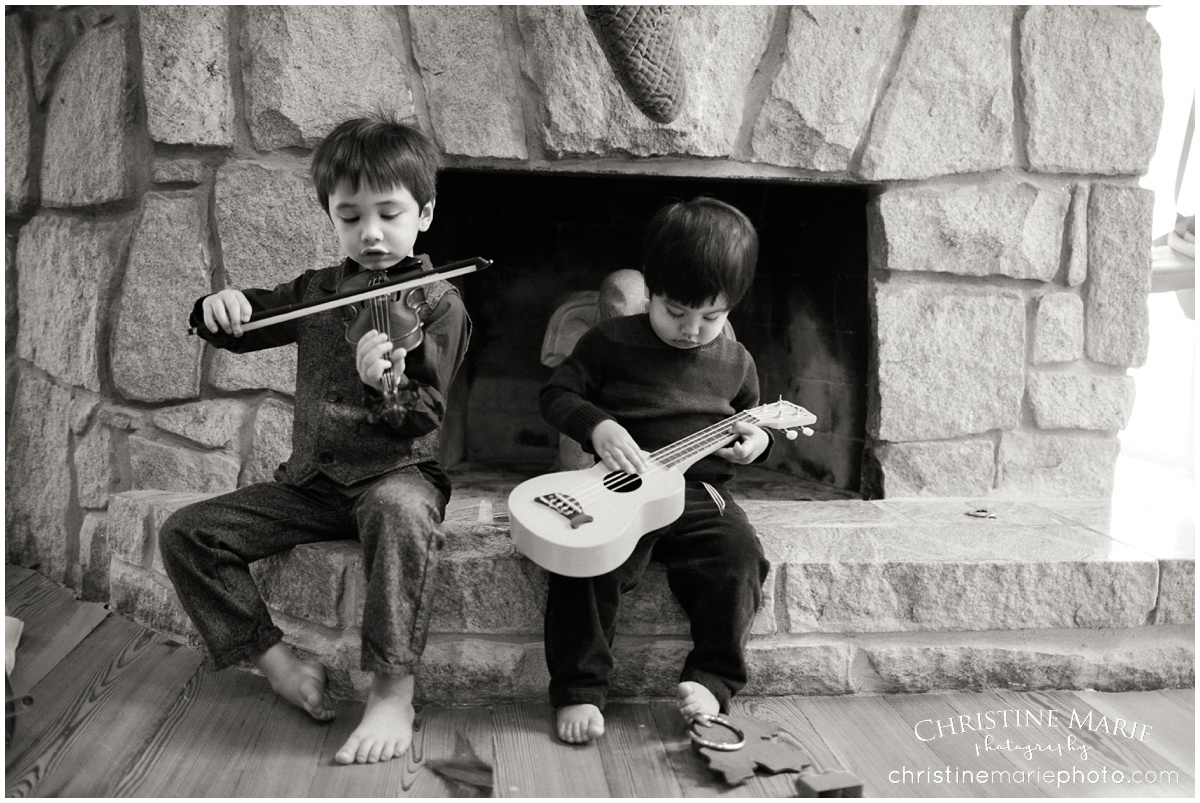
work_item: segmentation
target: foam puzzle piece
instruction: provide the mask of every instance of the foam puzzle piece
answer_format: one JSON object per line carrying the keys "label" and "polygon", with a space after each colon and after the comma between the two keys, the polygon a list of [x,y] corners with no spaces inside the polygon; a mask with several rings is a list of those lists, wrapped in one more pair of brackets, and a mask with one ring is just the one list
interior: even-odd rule
{"label": "foam puzzle piece", "polygon": [[[722,776],[725,782],[732,786],[743,784],[759,771],[769,775],[785,772],[800,772],[813,764],[804,752],[780,738],[781,726],[748,717],[725,715],[721,718],[744,733],[745,744],[743,748],[731,751],[725,751],[694,745],[699,754],[713,772]],[[731,735],[719,724],[706,727],[698,725],[696,730],[712,741],[719,741]]]}
{"label": "foam puzzle piece", "polygon": [[818,773],[805,771],[801,774],[796,783],[797,797],[852,797],[859,798],[863,797],[863,782],[850,773],[840,770],[826,770]]}

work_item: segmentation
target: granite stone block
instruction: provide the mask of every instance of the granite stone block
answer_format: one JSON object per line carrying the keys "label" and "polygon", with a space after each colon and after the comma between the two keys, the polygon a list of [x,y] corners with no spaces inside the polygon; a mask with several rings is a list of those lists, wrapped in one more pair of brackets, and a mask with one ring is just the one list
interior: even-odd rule
{"label": "granite stone block", "polygon": [[1023,91],[1019,95],[1028,127],[1026,147],[1032,170],[1055,173],[1145,174],[1156,145],[1163,107],[1159,36],[1140,7],[1064,6],[1034,6],[1021,17],[1019,79]]}
{"label": "granite stone block", "polygon": [[221,452],[201,452],[172,444],[155,441],[136,435],[132,435],[127,439],[132,481],[135,488],[208,493],[230,491],[236,489],[240,463],[235,457]]}
{"label": "granite stone block", "polygon": [[1025,344],[1025,310],[1023,300],[1012,292],[965,290],[956,286],[895,284],[890,282],[878,285],[875,293],[877,317],[875,350],[878,362],[878,403],[868,420],[868,433],[883,441],[912,441],[941,439],[1014,428],[1018,423],[1024,386]]}
{"label": "granite stone block", "polygon": [[951,497],[985,494],[991,490],[995,471],[995,446],[990,439],[969,439],[971,440],[880,444],[875,451],[882,475],[884,497],[891,498],[913,496]]}
{"label": "granite stone block", "polygon": [[1126,427],[1134,402],[1134,377],[1124,376],[1070,373],[1031,370],[1028,377],[1027,397],[1035,425],[1043,429],[1074,429],[1116,431]]}
{"label": "granite stone block", "polygon": [[1138,367],[1145,363],[1148,349],[1151,235],[1154,194],[1139,187],[1111,184],[1096,184],[1091,189],[1088,206],[1088,279],[1084,291],[1087,357],[1097,362],[1124,367]]}
{"label": "granite stone block", "polygon": [[[197,196],[149,193],[144,197],[142,215],[132,239],[111,338],[110,359],[114,384],[125,399],[156,403],[176,399],[194,398],[200,395],[203,340],[188,333],[179,311],[190,313],[193,301],[211,291],[204,201]],[[163,282],[162,265],[166,262],[172,266],[170,282]]]}
{"label": "granite stone block", "polygon": [[17,356],[69,385],[96,392],[101,391],[101,334],[108,322],[103,313],[117,302],[112,287],[122,268],[122,256],[134,221],[128,214],[101,219],[40,214],[23,226],[17,248],[17,291],[20,304],[17,338]]}
{"label": "granite stone block", "polygon": [[920,9],[891,79],[877,107],[861,164],[862,177],[872,181],[909,179],[1001,169],[1011,164],[1013,119],[1012,84],[1012,11],[1006,7],[925,6]]}
{"label": "granite stone block", "polygon": [[294,146],[313,147],[339,123],[379,107],[396,110],[401,117],[412,117],[414,109],[399,24],[393,8],[386,6],[248,6],[243,17],[240,46],[244,55],[243,79],[247,98],[247,121],[256,146],[264,151]]}
{"label": "granite stone block", "polygon": [[1042,296],[1037,301],[1033,334],[1033,344],[1032,361],[1037,364],[1075,361],[1083,357],[1084,334],[1083,323],[1084,317],[1082,300],[1077,294],[1058,292]]}
{"label": "granite stone block", "polygon": [[69,556],[75,535],[69,527],[64,511],[70,508],[73,491],[71,471],[63,457],[69,453],[72,391],[42,378],[34,372],[24,372],[17,381],[15,389],[10,385],[5,389],[14,396],[11,417],[6,421],[5,454],[5,549],[7,562],[22,566],[37,566],[40,572],[52,580],[65,583],[71,569]]}
{"label": "granite stone block", "polygon": [[272,480],[278,467],[289,459],[292,449],[293,408],[290,403],[268,397],[260,403],[254,415],[252,432],[247,454],[244,460],[238,482],[239,487]]}
{"label": "granite stone block", "polygon": [[1150,556],[1082,528],[1050,526],[1025,527],[972,519],[960,525],[924,525],[889,528],[821,527],[796,528],[792,542],[775,545],[784,564],[784,603],[790,633],[1006,630],[1072,627],[1135,627],[1145,623],[1156,603],[1158,566]]}
{"label": "granite stone block", "polygon": [[518,80],[505,50],[502,11],[499,6],[413,6],[407,8],[412,31],[413,55],[425,86],[434,134],[444,153],[464,156],[524,160],[528,156]]}
{"label": "granite stone block", "polygon": [[881,254],[874,261],[890,270],[942,272],[970,276],[997,275],[1048,282],[1059,272],[1064,224],[1072,196],[1066,189],[1023,182],[929,188],[921,187],[889,189],[872,202],[872,213],[878,216],[881,238],[870,246]]}
{"label": "granite stone block", "polygon": [[246,403],[238,399],[209,399],[196,402],[158,409],[151,417],[152,422],[159,430],[183,437],[205,447],[216,449],[237,449],[238,437],[246,412]]}
{"label": "granite stone block", "polygon": [[133,123],[137,117],[134,102],[139,93],[127,91],[134,78],[127,54],[126,38],[128,25],[123,15],[119,21],[86,31],[59,68],[46,115],[40,178],[41,202],[50,207],[83,207],[134,199],[149,173],[149,141]]}
{"label": "granite stone block", "polygon": [[1002,433],[998,452],[997,493],[1006,496],[1021,496],[1032,499],[1062,497],[1087,498],[1111,498],[1116,460],[1121,445],[1115,435],[1086,433],[1080,435],[1011,431]]}
{"label": "granite stone block", "polygon": [[190,619],[180,603],[173,587],[166,577],[142,568],[130,565],[115,557],[109,567],[110,606],[114,612],[129,616],[144,625],[158,632],[174,636],[188,644],[202,649],[202,642]]}
{"label": "granite stone block", "polygon": [[362,580],[363,570],[361,546],[356,541],[341,540],[318,544],[298,545],[288,552],[266,558],[251,565],[251,572],[268,606],[298,618],[332,628],[355,628],[360,626],[362,618]]}
{"label": "granite stone block", "polygon": [[234,143],[234,96],[229,68],[228,9],[221,6],[142,6],[138,11],[143,81],[150,135],[156,141],[171,144],[230,146]]}
{"label": "granite stone block", "polygon": [[5,15],[5,73],[5,199],[6,215],[18,211],[30,201],[31,157],[31,119],[33,83],[28,61],[29,55],[29,44],[21,26],[20,18],[15,15]]}
{"label": "granite stone block", "polygon": [[890,57],[901,37],[904,9],[896,6],[816,6],[790,8],[787,40],[781,65],[754,126],[751,143],[754,161],[828,172],[848,171],[851,167],[852,157],[869,123],[874,98],[881,90],[881,82]]}

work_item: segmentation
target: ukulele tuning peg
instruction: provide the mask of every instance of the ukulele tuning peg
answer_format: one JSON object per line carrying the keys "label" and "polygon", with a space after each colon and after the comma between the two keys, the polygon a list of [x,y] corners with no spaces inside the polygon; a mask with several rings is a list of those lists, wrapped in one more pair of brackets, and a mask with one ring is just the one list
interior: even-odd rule
{"label": "ukulele tuning peg", "polygon": [[805,436],[811,436],[815,433],[811,428],[807,427],[801,427],[801,430]]}
{"label": "ukulele tuning peg", "polygon": [[788,440],[795,440],[797,437],[797,431],[790,429],[785,431],[785,435]]}

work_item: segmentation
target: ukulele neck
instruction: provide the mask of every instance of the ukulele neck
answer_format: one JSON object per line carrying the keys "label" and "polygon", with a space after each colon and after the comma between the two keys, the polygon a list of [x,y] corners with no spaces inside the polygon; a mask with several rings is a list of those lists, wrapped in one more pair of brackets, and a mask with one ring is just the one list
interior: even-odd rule
{"label": "ukulele neck", "polygon": [[651,456],[655,461],[684,473],[695,463],[719,449],[732,443],[738,436],[733,426],[739,422],[758,423],[757,419],[748,412],[742,412],[721,421],[654,452]]}

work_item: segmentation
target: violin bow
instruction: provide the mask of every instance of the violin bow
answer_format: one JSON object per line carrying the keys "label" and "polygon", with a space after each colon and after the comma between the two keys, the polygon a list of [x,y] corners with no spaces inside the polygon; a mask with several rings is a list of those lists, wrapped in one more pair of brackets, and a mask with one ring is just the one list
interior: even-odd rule
{"label": "violin bow", "polygon": [[[411,272],[418,274],[414,277],[410,274],[373,286],[368,289],[351,291],[333,295],[325,299],[298,303],[252,313],[249,321],[242,325],[242,332],[250,331],[308,315],[425,285],[440,279],[447,279],[485,269],[492,264],[492,260],[480,257],[474,257],[442,265],[427,271],[422,270]],[[188,334],[198,334],[198,327],[188,327]]]}

